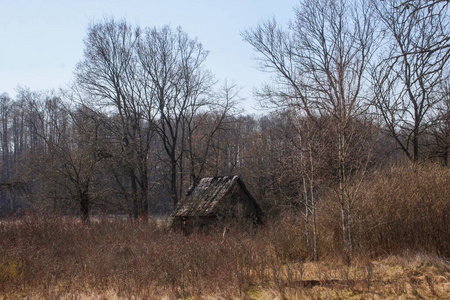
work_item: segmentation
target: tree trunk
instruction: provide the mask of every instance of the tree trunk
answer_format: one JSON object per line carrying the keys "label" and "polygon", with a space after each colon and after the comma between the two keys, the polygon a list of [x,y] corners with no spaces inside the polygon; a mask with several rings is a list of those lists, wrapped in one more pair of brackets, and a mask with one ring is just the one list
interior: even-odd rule
{"label": "tree trunk", "polygon": [[310,259],[311,256],[311,244],[310,237],[309,212],[310,212],[309,201],[307,186],[305,176],[305,174],[302,179],[303,183],[304,202],[305,208],[305,230],[306,238],[307,254]]}
{"label": "tree trunk", "polygon": [[90,220],[89,212],[90,200],[89,194],[88,191],[82,191],[80,194],[80,211],[81,221],[85,224],[89,224]]}
{"label": "tree trunk", "polygon": [[130,176],[132,192],[132,204],[131,202],[132,208],[132,212],[133,220],[137,220],[139,216],[139,204],[138,197],[139,197],[137,189],[136,177],[134,173],[134,170],[130,170]]}
{"label": "tree trunk", "polygon": [[419,129],[417,124],[415,130],[414,128],[413,137],[413,161],[416,162],[418,161],[419,157]]}
{"label": "tree trunk", "polygon": [[177,174],[176,161],[172,161],[171,164],[171,180],[170,185],[171,191],[174,207],[177,205],[179,198],[178,200],[177,183]]}
{"label": "tree trunk", "polygon": [[318,260],[317,241],[317,232],[316,219],[315,200],[314,193],[315,175],[315,171],[313,153],[311,130],[310,118],[308,115],[307,118],[308,142],[309,153],[310,173],[309,187],[310,193],[310,198],[311,212],[313,220],[313,225],[312,223],[313,231],[313,260],[316,261]]}
{"label": "tree trunk", "polygon": [[148,192],[148,178],[147,163],[145,160],[145,165],[141,168],[143,168],[142,172],[143,174],[141,178],[142,183],[141,192],[141,198],[142,202],[141,207],[142,211],[141,212],[141,216],[143,220],[147,220],[148,218],[149,213]]}

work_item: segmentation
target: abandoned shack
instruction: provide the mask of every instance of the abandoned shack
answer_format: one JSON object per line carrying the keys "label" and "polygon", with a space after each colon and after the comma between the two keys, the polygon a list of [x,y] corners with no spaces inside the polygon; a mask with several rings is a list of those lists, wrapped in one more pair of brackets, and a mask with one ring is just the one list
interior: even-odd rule
{"label": "abandoned shack", "polygon": [[195,184],[191,186],[185,196],[177,205],[174,211],[171,215],[172,219],[172,228],[185,231],[189,231],[194,228],[199,228],[216,224],[221,221],[232,222],[250,222],[256,224],[261,224],[262,212],[259,206],[242,181],[238,176],[222,176],[220,177],[209,177],[201,179]]}

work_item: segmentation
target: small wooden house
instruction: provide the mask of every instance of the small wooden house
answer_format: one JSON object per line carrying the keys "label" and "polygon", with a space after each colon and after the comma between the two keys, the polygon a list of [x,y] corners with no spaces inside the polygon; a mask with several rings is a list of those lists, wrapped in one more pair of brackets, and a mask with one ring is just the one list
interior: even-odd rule
{"label": "small wooden house", "polygon": [[174,211],[171,215],[173,228],[188,231],[193,228],[203,227],[216,224],[221,221],[230,222],[242,222],[258,224],[261,223],[262,213],[261,209],[244,184],[238,176],[223,176],[219,177],[208,177],[202,179],[190,187],[186,195],[176,206]]}

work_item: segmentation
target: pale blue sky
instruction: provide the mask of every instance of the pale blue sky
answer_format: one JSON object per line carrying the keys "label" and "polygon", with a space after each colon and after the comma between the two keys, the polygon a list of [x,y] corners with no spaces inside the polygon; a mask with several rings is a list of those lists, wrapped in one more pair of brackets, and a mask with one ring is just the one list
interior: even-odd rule
{"label": "pale blue sky", "polygon": [[126,19],[129,23],[144,26],[161,26],[167,24],[173,27],[181,26],[191,37],[197,37],[210,54],[205,65],[216,75],[217,80],[234,81],[243,88],[242,94],[247,100],[244,107],[249,108],[256,105],[252,98],[252,89],[268,79],[267,75],[257,70],[251,46],[241,40],[240,32],[251,27],[268,18],[275,17],[279,23],[286,23],[294,16],[293,9],[299,0],[146,0],[114,0],[110,1],[88,0],[0,0],[0,93],[6,92],[14,98],[16,87],[20,85],[36,90],[56,89],[64,86],[72,80],[74,67],[83,57],[83,42],[89,22],[101,21],[105,17],[113,17],[117,19]]}

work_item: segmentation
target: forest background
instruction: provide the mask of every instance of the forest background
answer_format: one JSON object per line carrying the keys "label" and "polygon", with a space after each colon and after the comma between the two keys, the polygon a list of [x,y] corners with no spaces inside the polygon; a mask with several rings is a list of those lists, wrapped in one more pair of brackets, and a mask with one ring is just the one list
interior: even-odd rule
{"label": "forest background", "polygon": [[240,99],[238,83],[218,82],[204,66],[208,52],[197,39],[191,37],[181,29],[168,26],[140,28],[123,20],[108,18],[90,25],[86,34],[84,56],[74,71],[76,80],[70,88],[56,91],[34,91],[21,87],[13,98],[5,93],[0,96],[0,141],[1,145],[0,212],[1,217],[25,215],[32,211],[80,217],[87,224],[93,216],[123,215],[132,220],[146,219],[152,215],[168,215],[193,182],[205,176],[238,175],[242,177],[270,220],[296,216],[296,223],[303,231],[306,257],[316,260],[332,239],[341,251],[351,254],[356,248],[380,252],[392,246],[418,248],[449,256],[449,195],[450,107],[448,1],[324,1],[300,1],[290,25],[282,27],[273,18],[242,32],[242,38],[253,47],[261,70],[271,74],[272,80],[255,92],[265,112],[262,116],[246,115],[236,107]]}

